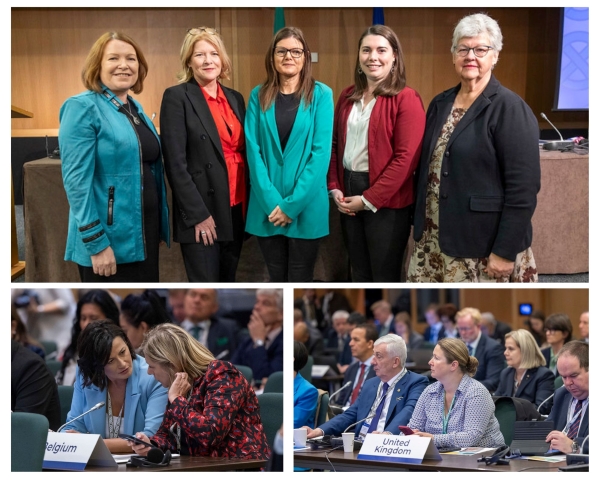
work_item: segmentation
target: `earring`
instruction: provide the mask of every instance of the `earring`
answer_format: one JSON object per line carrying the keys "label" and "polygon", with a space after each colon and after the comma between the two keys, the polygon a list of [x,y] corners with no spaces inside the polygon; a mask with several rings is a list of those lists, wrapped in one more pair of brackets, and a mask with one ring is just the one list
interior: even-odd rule
{"label": "earring", "polygon": [[396,64],[395,59],[394,61],[391,68],[390,73],[391,74],[393,74],[395,67],[395,62]]}
{"label": "earring", "polygon": [[358,67],[357,72],[359,75],[362,74],[363,74],[363,72],[360,67]]}

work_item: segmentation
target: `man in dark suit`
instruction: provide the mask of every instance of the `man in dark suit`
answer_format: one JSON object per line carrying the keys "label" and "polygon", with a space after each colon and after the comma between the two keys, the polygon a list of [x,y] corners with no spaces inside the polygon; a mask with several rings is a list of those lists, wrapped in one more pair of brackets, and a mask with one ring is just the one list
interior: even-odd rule
{"label": "man in dark suit", "polygon": [[[302,321],[300,322],[295,322],[294,327],[294,340],[303,343],[307,350],[309,355],[313,357],[323,354],[324,346],[323,338],[320,332],[313,327],[310,327],[306,322]],[[297,312],[301,313],[300,309],[295,309],[295,317]]]}
{"label": "man in dark suit", "polygon": [[444,327],[437,312],[438,306],[434,304],[430,304],[427,308],[424,315],[428,326],[425,331],[423,335],[424,341],[432,344],[436,344],[438,340],[444,338]]}
{"label": "man in dark suit", "polygon": [[216,289],[187,289],[184,300],[185,320],[179,325],[202,344],[208,348],[214,356],[220,359],[229,360],[236,347],[236,338],[238,327],[234,321],[225,319],[219,319],[214,316],[219,308],[218,298]]}
{"label": "man in dark suit", "polygon": [[355,327],[350,334],[350,346],[352,355],[357,361],[351,364],[344,374],[343,385],[351,381],[350,385],[339,393],[335,403],[344,406],[350,406],[356,401],[365,382],[376,375],[372,363],[374,343],[379,337],[376,328],[370,324],[363,324]]}
{"label": "man in dark suit", "polygon": [[470,355],[475,356],[479,363],[477,370],[474,378],[482,383],[489,391],[494,392],[498,387],[501,372],[506,366],[502,346],[497,342],[482,334],[481,329],[481,314],[479,310],[474,308],[465,308],[456,313],[457,329],[462,339],[466,344]]}
{"label": "man in dark suit", "polygon": [[512,331],[511,327],[507,324],[496,319],[492,312],[484,312],[481,314],[482,318],[482,329],[487,336],[495,340],[500,343],[504,347],[505,345],[505,335]]}
{"label": "man in dark suit", "polygon": [[333,323],[333,316],[335,312],[341,310],[349,312],[352,309],[349,302],[344,293],[341,292],[334,289],[327,289],[326,293],[320,299],[321,310],[325,324],[331,327]]}
{"label": "man in dark suit", "polygon": [[[375,343],[372,365],[378,378],[372,378],[365,383],[356,402],[343,413],[337,416],[315,429],[305,426],[307,430],[307,438],[312,438],[322,435],[339,435],[354,423],[358,422],[354,430],[356,436],[363,437],[368,433],[375,432],[388,432],[395,435],[399,433],[398,426],[407,425],[419,397],[428,384],[427,378],[406,370],[405,365],[407,350],[403,339],[395,334],[390,334],[378,339]],[[358,421],[372,415],[370,420]]]}
{"label": "man in dark suit", "polygon": [[371,305],[371,310],[374,316],[375,325],[380,336],[386,335],[389,333],[395,333],[394,322],[394,317],[390,303],[384,300],[379,300]]}
{"label": "man in dark suit", "polygon": [[[567,454],[580,453],[584,439],[589,435],[589,345],[580,341],[571,341],[564,345],[558,353],[557,369],[564,382],[564,388],[557,389],[552,409],[547,419],[554,421],[555,430],[549,433],[545,441],[550,442],[550,449],[555,449]],[[588,443],[586,442],[583,453],[588,453]]]}
{"label": "man in dark suit", "polygon": [[271,373],[283,370],[283,293],[282,289],[259,289],[256,293],[256,302],[248,324],[249,338],[240,344],[231,359],[231,363],[249,366],[252,370],[256,383],[262,385]]}

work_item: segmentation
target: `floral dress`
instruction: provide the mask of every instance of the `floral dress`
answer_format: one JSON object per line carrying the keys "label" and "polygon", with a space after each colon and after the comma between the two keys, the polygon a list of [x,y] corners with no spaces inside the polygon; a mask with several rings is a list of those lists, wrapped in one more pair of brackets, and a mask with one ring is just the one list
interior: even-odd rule
{"label": "floral dress", "polygon": [[430,161],[426,201],[426,220],[424,232],[420,240],[415,243],[407,275],[407,281],[412,282],[494,282],[498,283],[515,282],[538,282],[537,270],[531,247],[517,255],[513,271],[510,276],[499,279],[492,278],[484,271],[487,266],[487,258],[463,258],[448,256],[441,251],[439,244],[439,200],[440,178],[443,156],[448,142],[456,126],[468,110],[453,107],[443,127]]}

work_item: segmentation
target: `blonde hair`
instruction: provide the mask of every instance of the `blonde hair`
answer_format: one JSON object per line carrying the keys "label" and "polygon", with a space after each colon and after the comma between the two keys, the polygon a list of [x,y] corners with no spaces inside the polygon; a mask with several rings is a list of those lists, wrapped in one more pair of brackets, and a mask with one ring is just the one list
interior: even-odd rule
{"label": "blonde hair", "polygon": [[521,352],[521,362],[518,368],[528,369],[546,365],[546,360],[532,334],[528,331],[524,329],[521,329],[509,332],[505,335],[505,339],[512,338]]}
{"label": "blonde hair", "polygon": [[135,50],[139,66],[138,69],[138,78],[135,84],[130,88],[134,93],[138,94],[142,92],[144,79],[146,78],[148,71],[148,64],[138,44],[129,36],[121,32],[110,31],[103,34],[92,46],[85,61],[82,73],[82,81],[85,87],[90,90],[101,93],[103,89],[100,77],[101,73],[101,69],[102,59],[106,45],[113,40],[118,40],[130,44]]}
{"label": "blonde hair", "polygon": [[482,321],[482,317],[481,313],[478,309],[474,308],[467,307],[462,309],[456,313],[455,317],[456,319],[464,317],[469,315],[471,316],[473,320],[475,325],[479,326],[480,325]]}
{"label": "blonde hair", "polygon": [[[208,27],[199,27],[187,32],[180,50],[180,59],[182,70],[176,75],[180,83],[188,82],[194,76],[193,71],[189,64],[195,45],[198,41],[205,41],[212,45],[217,51],[221,61],[221,71],[218,77],[219,80],[230,79],[230,75],[232,70],[232,63],[227,53],[223,40],[216,30]],[[197,30],[199,33],[189,33],[192,30]]]}
{"label": "blonde hair", "polygon": [[160,324],[151,330],[146,336],[141,346],[144,357],[162,366],[169,374],[170,382],[174,381],[176,372],[186,372],[191,379],[195,379],[205,374],[208,365],[215,359],[211,352],[182,328],[173,324]]}
{"label": "blonde hair", "polygon": [[437,342],[437,344],[443,352],[446,359],[449,364],[456,360],[462,373],[473,377],[477,371],[478,363],[477,358],[468,354],[468,349],[463,341],[455,338],[445,338]]}

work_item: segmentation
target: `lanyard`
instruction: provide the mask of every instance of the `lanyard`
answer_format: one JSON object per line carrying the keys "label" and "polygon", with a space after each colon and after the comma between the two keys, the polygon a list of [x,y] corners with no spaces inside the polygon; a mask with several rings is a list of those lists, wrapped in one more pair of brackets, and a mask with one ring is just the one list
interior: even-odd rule
{"label": "lanyard", "polygon": [[[563,433],[567,434],[571,427],[583,413],[585,405],[584,404],[585,400],[584,402],[583,400],[581,408],[577,414],[578,415],[573,415],[571,419],[566,425],[562,432]],[[570,416],[574,410],[574,409],[573,405],[571,405],[569,411]]]}
{"label": "lanyard", "polygon": [[[456,397],[456,393],[452,399],[452,401],[449,409],[447,415],[444,410],[444,406],[445,400],[442,404],[443,428],[442,434],[446,434],[447,433],[447,429],[449,420],[449,417],[454,405]],[[445,397],[445,392],[444,394],[444,399]]]}

